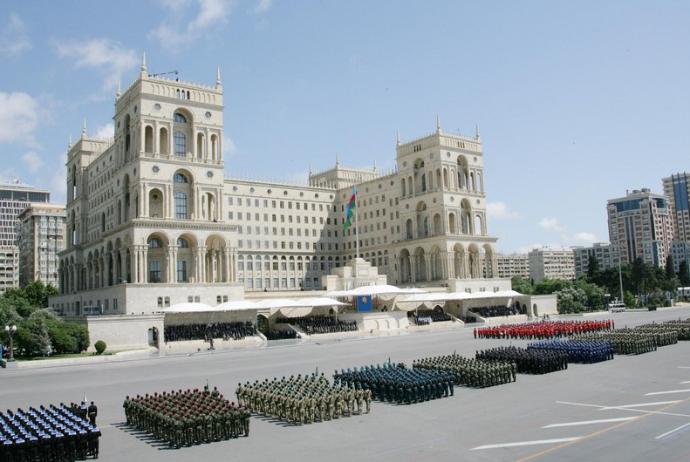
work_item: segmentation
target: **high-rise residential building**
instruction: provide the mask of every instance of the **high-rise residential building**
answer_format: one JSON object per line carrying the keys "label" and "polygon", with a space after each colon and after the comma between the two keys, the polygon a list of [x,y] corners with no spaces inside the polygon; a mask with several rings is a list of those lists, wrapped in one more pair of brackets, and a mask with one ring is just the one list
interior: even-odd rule
{"label": "high-rise residential building", "polygon": [[31,202],[42,203],[47,203],[51,200],[49,191],[36,188],[15,180],[8,183],[0,183],[0,294],[9,288],[19,288],[19,250],[17,244],[18,217],[21,211],[25,209]]}
{"label": "high-rise residential building", "polygon": [[583,274],[588,274],[589,262],[590,258],[594,258],[598,261],[599,269],[603,270],[619,266],[619,258],[617,250],[609,243],[595,243],[591,246],[587,247],[580,246],[572,248],[574,257],[575,273],[576,278]]}
{"label": "high-rise residential building", "polygon": [[512,254],[505,254],[499,253],[497,256],[497,262],[498,276],[501,278],[511,278],[515,276],[519,276],[525,279],[530,279],[529,268],[528,254],[520,254],[516,253]]}
{"label": "high-rise residential building", "polygon": [[562,279],[573,280],[575,276],[573,251],[570,249],[566,249],[547,247],[535,248],[529,252],[528,256],[530,276],[534,282],[538,282],[544,279]]}
{"label": "high-rise residential building", "polygon": [[671,243],[673,239],[673,225],[674,219],[669,200],[666,196],[652,193],[649,189],[644,188],[627,193],[625,197],[610,199],[607,204],[609,236],[612,246],[616,249],[620,249],[621,260],[622,264],[632,263],[635,259],[640,258],[646,263],[650,263],[663,268],[671,251]]}
{"label": "high-rise residential building", "polygon": [[668,197],[672,215],[674,240],[686,242],[690,242],[690,207],[689,203],[690,187],[690,174],[686,173],[679,173],[667,178],[662,179],[664,195]]}
{"label": "high-rise residential building", "polygon": [[[101,139],[88,136],[85,125],[80,139],[68,148],[67,159],[66,248],[59,255],[59,295],[51,298],[51,306],[66,315],[81,315],[96,310],[105,314],[151,313],[176,303],[198,301],[212,305],[243,297],[245,292],[321,290],[332,270],[359,256],[387,276],[389,285],[434,285],[464,292],[509,290],[511,281],[498,278],[496,240],[488,231],[481,135],[464,136],[443,131],[437,118],[435,132],[408,142],[397,141],[397,167],[390,172],[342,167],[338,158],[333,168],[317,173],[311,172],[303,185],[288,184],[226,177],[223,150],[223,91],[219,71],[212,87],[149,76],[144,59],[139,78],[126,90],[115,95],[114,139]],[[356,192],[355,220],[344,230],[346,208],[355,188]]]}
{"label": "high-rise residential building", "polygon": [[24,287],[33,281],[40,280],[45,284],[57,287],[58,283],[58,253],[64,249],[65,227],[65,207],[61,205],[31,203],[18,216],[20,230],[18,234],[17,244],[19,252],[19,286]]}

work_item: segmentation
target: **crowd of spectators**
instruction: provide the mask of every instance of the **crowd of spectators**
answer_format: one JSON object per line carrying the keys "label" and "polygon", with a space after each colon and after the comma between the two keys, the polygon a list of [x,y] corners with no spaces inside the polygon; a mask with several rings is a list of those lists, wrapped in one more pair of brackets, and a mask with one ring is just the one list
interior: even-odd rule
{"label": "crowd of spectators", "polygon": [[521,314],[526,314],[526,310],[522,308],[514,306],[498,306],[474,307],[469,309],[470,313],[475,313],[484,318],[491,317],[506,316],[504,317]]}
{"label": "crowd of spectators", "polygon": [[208,340],[221,338],[224,340],[241,340],[246,337],[255,335],[256,331],[252,322],[225,322],[201,324],[192,324],[166,325],[164,329],[164,342],[173,341]]}
{"label": "crowd of spectators", "polygon": [[308,335],[329,333],[350,332],[358,330],[356,321],[345,321],[336,319],[335,317],[322,315],[312,315],[308,316],[289,318],[282,317],[276,320],[277,323],[296,324]]}
{"label": "crowd of spectators", "polygon": [[267,340],[278,340],[293,339],[297,338],[297,332],[292,329],[286,330],[274,330],[267,332],[266,336]]}
{"label": "crowd of spectators", "polygon": [[408,316],[417,326],[428,325],[432,323],[441,322],[446,322],[451,321],[451,317],[445,313],[435,310],[418,310],[414,312],[408,312]]}

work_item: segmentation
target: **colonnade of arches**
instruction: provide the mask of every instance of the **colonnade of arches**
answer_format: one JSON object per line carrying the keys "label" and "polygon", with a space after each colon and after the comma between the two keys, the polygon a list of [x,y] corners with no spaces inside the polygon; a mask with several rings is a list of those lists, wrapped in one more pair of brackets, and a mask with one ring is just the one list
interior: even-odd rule
{"label": "colonnade of arches", "polygon": [[494,278],[498,273],[494,249],[489,245],[480,246],[476,244],[471,244],[466,247],[461,244],[456,244],[451,251],[442,250],[436,244],[427,250],[422,247],[418,247],[412,250],[403,248],[396,257],[398,270],[398,282],[403,283],[413,283],[457,279],[475,279]]}
{"label": "colonnade of arches", "polygon": [[182,219],[192,219],[206,221],[217,221],[221,213],[219,197],[222,197],[222,186],[213,190],[204,189],[198,186],[192,173],[185,169],[179,169],[173,174],[172,182],[146,187],[142,203],[142,216],[153,218]]}
{"label": "colonnade of arches", "polygon": [[487,235],[486,216],[485,211],[474,211],[468,199],[462,199],[459,209],[444,208],[444,215],[439,211],[432,211],[428,209],[426,202],[422,201],[418,203],[413,216],[409,216],[405,221],[404,234],[404,239],[417,239],[434,236],[449,235],[472,235],[483,236]]}
{"label": "colonnade of arches", "polygon": [[456,165],[445,163],[437,167],[427,167],[421,157],[415,160],[412,174],[401,179],[401,194],[403,198],[435,190],[462,191],[480,193],[484,192],[482,169],[478,167],[470,167],[465,155],[459,155],[456,159]]}
{"label": "colonnade of arches", "polygon": [[112,240],[100,248],[88,251],[83,262],[77,261],[73,255],[60,261],[59,273],[59,289],[62,294],[111,286],[123,283],[213,283],[236,282],[236,252],[221,235],[211,235],[202,240],[192,233],[182,233],[174,238],[163,232],[154,232],[147,237],[144,245],[132,245],[130,238]]}
{"label": "colonnade of arches", "polygon": [[[220,134],[213,131],[208,127],[197,127],[194,122],[193,114],[185,109],[177,109],[174,113],[171,121],[156,120],[151,122],[143,122],[143,128],[140,133],[141,139],[139,140],[145,154],[154,154],[165,156],[185,157],[204,162],[222,162],[222,150]],[[129,151],[125,140],[125,152]],[[126,132],[125,139],[130,135]]]}

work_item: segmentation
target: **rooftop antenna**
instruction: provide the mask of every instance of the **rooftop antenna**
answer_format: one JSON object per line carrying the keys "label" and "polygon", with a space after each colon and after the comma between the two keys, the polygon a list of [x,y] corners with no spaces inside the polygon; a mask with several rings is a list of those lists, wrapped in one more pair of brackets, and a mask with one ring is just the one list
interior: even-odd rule
{"label": "rooftop antenna", "polygon": [[[174,71],[170,71],[161,73],[153,74],[149,75],[149,77],[158,77],[166,75],[175,74],[176,76],[178,75],[178,71],[176,70],[172,70]],[[176,77],[177,80],[180,78]]]}

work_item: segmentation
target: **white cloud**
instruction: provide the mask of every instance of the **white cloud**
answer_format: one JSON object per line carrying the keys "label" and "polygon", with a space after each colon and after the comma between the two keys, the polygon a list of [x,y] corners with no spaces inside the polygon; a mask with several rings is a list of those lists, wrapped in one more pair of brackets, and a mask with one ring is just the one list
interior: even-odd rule
{"label": "white cloud", "polygon": [[112,89],[116,87],[124,72],[129,71],[140,61],[134,50],[125,48],[117,42],[107,38],[80,41],[76,40],[63,42],[53,41],[58,54],[62,58],[67,58],[74,63],[75,68],[94,68],[100,70],[104,75],[103,89]]}
{"label": "white cloud", "polygon": [[573,235],[565,235],[562,237],[563,245],[564,247],[581,246],[590,246],[596,242],[601,242],[594,234],[586,232],[580,232]]}
{"label": "white cloud", "polygon": [[490,219],[505,220],[511,220],[519,218],[519,214],[508,209],[508,207],[505,203],[501,202],[487,202],[487,212]]}
{"label": "white cloud", "polygon": [[36,146],[34,132],[37,126],[39,117],[39,106],[37,101],[32,97],[26,93],[21,92],[9,93],[0,92],[0,128],[0,144],[7,143]]}
{"label": "white cloud", "polygon": [[21,156],[21,160],[25,165],[28,171],[32,173],[36,173],[43,167],[44,163],[43,159],[34,151],[28,151]]}
{"label": "white cloud", "polygon": [[252,10],[253,13],[257,14],[261,14],[265,13],[271,9],[272,7],[272,0],[257,0],[255,6]]}
{"label": "white cloud", "polygon": [[562,232],[566,230],[566,228],[558,223],[557,219],[553,218],[544,218],[540,221],[539,226],[543,229],[549,231],[555,231]]}
{"label": "white cloud", "polygon": [[93,135],[96,138],[114,138],[114,124],[111,122],[103,126],[97,127]]}
{"label": "white cloud", "polygon": [[164,47],[190,46],[199,37],[210,34],[218,30],[218,26],[226,23],[234,4],[233,0],[166,0],[161,3],[169,10],[171,18],[165,20],[148,34],[148,39],[158,39]]}
{"label": "white cloud", "polygon": [[17,13],[10,13],[7,25],[0,30],[0,54],[9,55],[15,55],[32,48],[32,45],[27,34],[25,25]]}

